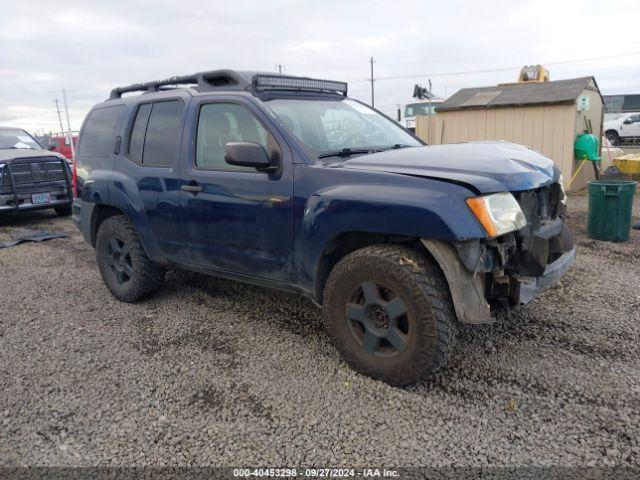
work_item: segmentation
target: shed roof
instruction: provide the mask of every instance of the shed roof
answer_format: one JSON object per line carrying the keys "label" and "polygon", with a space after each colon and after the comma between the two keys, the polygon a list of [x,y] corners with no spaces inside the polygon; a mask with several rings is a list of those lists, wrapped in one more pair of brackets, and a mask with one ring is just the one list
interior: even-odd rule
{"label": "shed roof", "polygon": [[542,104],[564,104],[574,102],[582,93],[586,89],[591,89],[599,92],[597,85],[593,76],[572,79],[546,82],[542,83],[524,83],[500,85],[489,87],[461,89],[444,102],[436,107],[437,112],[454,110],[486,108]]}

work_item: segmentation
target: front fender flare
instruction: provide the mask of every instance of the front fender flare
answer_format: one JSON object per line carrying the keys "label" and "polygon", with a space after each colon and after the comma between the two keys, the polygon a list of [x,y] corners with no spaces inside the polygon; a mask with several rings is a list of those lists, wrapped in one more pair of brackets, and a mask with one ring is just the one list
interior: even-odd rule
{"label": "front fender flare", "polygon": [[473,273],[466,269],[458,257],[456,251],[449,243],[437,240],[421,239],[423,245],[434,258],[442,270],[449,285],[451,296],[457,317],[461,323],[474,324],[482,324],[491,323],[495,321],[491,314],[489,305],[484,296],[481,274]]}

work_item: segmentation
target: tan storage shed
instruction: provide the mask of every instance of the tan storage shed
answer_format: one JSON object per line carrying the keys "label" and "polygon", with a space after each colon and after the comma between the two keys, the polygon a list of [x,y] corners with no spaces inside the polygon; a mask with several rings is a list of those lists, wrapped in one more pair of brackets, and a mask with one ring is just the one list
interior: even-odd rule
{"label": "tan storage shed", "polygon": [[[482,140],[503,140],[525,145],[541,152],[555,161],[562,171],[566,186],[581,162],[574,159],[574,142],[577,136],[585,132],[589,123],[592,131],[598,139],[602,139],[603,101],[595,79],[590,77],[541,83],[527,83],[500,85],[492,87],[462,89],[436,108],[436,115],[416,117],[416,134],[429,144],[453,143]],[[587,164],[569,187],[572,191],[582,189],[594,176],[593,169]]]}

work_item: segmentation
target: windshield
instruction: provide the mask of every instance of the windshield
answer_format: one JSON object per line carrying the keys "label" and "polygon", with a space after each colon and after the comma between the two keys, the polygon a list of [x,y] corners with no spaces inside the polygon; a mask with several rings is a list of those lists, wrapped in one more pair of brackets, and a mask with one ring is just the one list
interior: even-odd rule
{"label": "windshield", "polygon": [[0,149],[8,149],[12,148],[21,149],[40,149],[41,147],[28,133],[20,129],[0,129]]}
{"label": "windshield", "polygon": [[394,146],[418,146],[422,144],[394,122],[381,115],[374,110],[358,102],[348,99],[273,99],[265,103],[301,142],[320,154],[343,149],[369,149],[390,148]]}
{"label": "windshield", "polygon": [[416,103],[412,104],[407,104],[405,107],[405,117],[412,117],[418,115],[429,115],[434,113],[436,105],[432,103],[431,106],[427,103]]}

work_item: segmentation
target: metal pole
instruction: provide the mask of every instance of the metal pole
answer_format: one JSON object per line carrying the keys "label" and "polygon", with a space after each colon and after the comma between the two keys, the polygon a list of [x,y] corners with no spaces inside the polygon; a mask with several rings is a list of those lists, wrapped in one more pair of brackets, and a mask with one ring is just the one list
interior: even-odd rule
{"label": "metal pole", "polygon": [[54,101],[56,105],[56,109],[59,120],[60,128],[60,132],[63,133],[64,131],[64,129],[61,117],[61,111],[59,107],[59,103],[57,98],[56,97]]}
{"label": "metal pole", "polygon": [[75,148],[73,142],[73,137],[71,131],[70,117],[69,116],[68,106],[65,89],[62,89],[63,98],[63,102],[65,110],[68,129],[68,138],[70,143],[72,156],[72,159],[75,163]]}
{"label": "metal pole", "polygon": [[432,94],[432,84],[430,79],[428,79],[429,90],[428,103],[428,123],[427,142],[431,142],[430,135],[430,127],[432,119],[432,104],[431,100]]}
{"label": "metal pole", "polygon": [[370,59],[370,69],[371,75],[370,79],[371,85],[371,106],[373,107],[375,106],[374,97],[374,74],[373,69],[374,59],[372,56]]}

